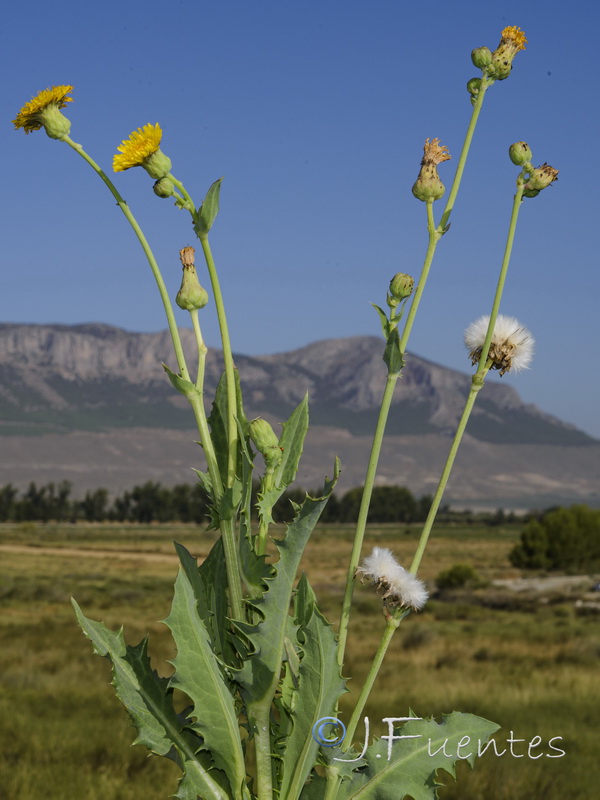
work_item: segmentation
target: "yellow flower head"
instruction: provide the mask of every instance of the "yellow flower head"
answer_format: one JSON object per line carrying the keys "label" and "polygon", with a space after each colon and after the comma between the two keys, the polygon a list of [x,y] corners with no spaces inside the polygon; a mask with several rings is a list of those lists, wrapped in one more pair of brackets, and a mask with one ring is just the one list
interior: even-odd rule
{"label": "yellow flower head", "polygon": [[60,138],[70,132],[70,122],[60,113],[60,109],[65,107],[73,99],[67,95],[74,90],[71,85],[61,85],[46,89],[40,92],[27,103],[22,108],[13,122],[16,129],[23,128],[26,134],[44,127],[51,138]]}
{"label": "yellow flower head", "polygon": [[153,178],[160,180],[170,173],[171,161],[160,151],[160,145],[162,138],[162,130],[158,124],[146,124],[143,128],[139,128],[131,133],[129,139],[123,141],[121,145],[117,147],[118,152],[113,159],[113,168],[114,172],[123,171],[136,166],[142,166]]}
{"label": "yellow flower head", "polygon": [[525,34],[521,29],[515,26],[509,26],[504,28],[501,35],[501,44],[511,45],[515,50],[517,52],[525,49],[525,45],[527,41]]}

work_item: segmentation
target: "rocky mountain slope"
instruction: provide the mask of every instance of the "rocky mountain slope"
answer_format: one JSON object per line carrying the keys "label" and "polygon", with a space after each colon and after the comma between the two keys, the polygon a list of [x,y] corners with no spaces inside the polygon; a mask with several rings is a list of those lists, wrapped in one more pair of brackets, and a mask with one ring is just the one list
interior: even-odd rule
{"label": "rocky mountain slope", "polygon": [[[200,452],[192,445],[191,416],[184,400],[171,389],[159,362],[175,366],[168,333],[137,334],[100,324],[74,326],[5,324],[0,326],[0,441],[3,454],[0,483],[67,478],[80,487],[107,485],[114,490],[151,478],[171,482],[189,479],[189,466],[197,464]],[[385,378],[381,340],[372,336],[320,341],[288,353],[256,357],[236,356],[249,416],[262,415],[274,422],[283,421],[308,390],[312,423],[301,480],[305,486],[317,484],[336,452],[345,457],[342,487],[360,484]],[[489,381],[476,404],[450,493],[457,501],[520,504],[560,497],[594,501],[600,472],[600,443],[579,430],[522,401],[512,387]],[[418,493],[432,490],[468,391],[470,376],[411,355],[393,404],[380,478],[384,482],[403,483]],[[221,371],[219,353],[211,350],[207,362],[207,397],[211,397]],[[192,331],[183,330],[183,342],[191,364],[195,362]]]}

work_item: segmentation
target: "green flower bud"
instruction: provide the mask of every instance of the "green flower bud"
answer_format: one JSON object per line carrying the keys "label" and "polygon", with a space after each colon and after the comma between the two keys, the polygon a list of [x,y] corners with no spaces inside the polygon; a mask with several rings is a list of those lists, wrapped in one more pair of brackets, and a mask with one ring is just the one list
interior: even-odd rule
{"label": "green flower bud", "polygon": [[480,90],[481,86],[481,78],[473,78],[468,81],[467,86],[467,90],[474,99],[477,96]]}
{"label": "green flower bud", "polygon": [[509,149],[509,156],[513,164],[519,166],[523,166],[532,160],[532,152],[528,144],[524,141],[520,141],[512,144]]}
{"label": "green flower bud", "polygon": [[167,176],[170,172],[172,167],[172,160],[167,156],[159,148],[146,158],[141,165],[153,179],[159,180]]}
{"label": "green flower bud", "polygon": [[174,192],[174,185],[171,180],[166,177],[156,181],[153,187],[154,193],[159,197],[163,198],[167,198],[172,196]]}
{"label": "green flower bud", "polygon": [[432,140],[428,138],[425,143],[424,148],[424,155],[421,161],[421,167],[418,178],[412,188],[412,193],[416,198],[425,202],[434,201],[444,196],[445,188],[439,177],[437,169],[437,165],[451,157],[446,146],[440,146],[438,137]]}
{"label": "green flower bud", "polygon": [[278,438],[269,423],[265,419],[257,418],[249,422],[249,434],[252,441],[265,460],[266,466],[272,468],[277,466],[281,461],[283,452],[279,444]]}
{"label": "green flower bud", "polygon": [[203,308],[208,303],[208,294],[204,288],[200,285],[195,268],[194,259],[194,248],[190,247],[185,247],[180,252],[180,257],[183,267],[182,283],[176,298],[177,305],[184,310],[191,311]]}
{"label": "green flower bud", "polygon": [[471,54],[472,63],[477,67],[483,69],[488,66],[492,63],[492,54],[489,48],[484,46],[479,48],[474,49]]}
{"label": "green flower bud", "polygon": [[389,289],[389,294],[392,301],[395,301],[395,305],[411,295],[414,288],[414,280],[410,275],[402,273],[397,273],[390,282]]}
{"label": "green flower bud", "polygon": [[559,171],[546,163],[532,170],[525,185],[524,197],[534,197],[556,180],[557,180]]}

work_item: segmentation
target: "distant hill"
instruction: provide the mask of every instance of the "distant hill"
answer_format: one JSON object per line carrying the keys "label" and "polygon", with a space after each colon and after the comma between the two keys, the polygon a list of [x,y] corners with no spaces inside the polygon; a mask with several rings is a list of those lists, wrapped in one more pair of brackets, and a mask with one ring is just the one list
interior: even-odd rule
{"label": "distant hill", "polygon": [[[159,362],[175,366],[168,333],[136,334],[102,324],[71,326],[2,324],[0,330],[0,442],[4,455],[0,483],[42,480],[49,474],[73,480],[76,487],[107,485],[114,490],[161,474],[164,482],[187,479],[188,467],[197,463],[200,451],[187,443],[192,437],[192,417],[185,400],[173,391]],[[342,486],[360,484],[387,371],[382,361],[382,340],[373,336],[320,341],[290,352],[256,357],[236,355],[248,414],[277,422],[285,419],[308,390],[312,430],[307,445],[303,484],[316,485],[337,452],[347,454]],[[479,397],[469,426],[465,449],[457,464],[459,481],[453,480],[451,494],[457,501],[513,504],[549,500],[557,496],[595,501],[600,473],[600,441],[529,404],[523,404],[514,388],[490,380]],[[416,492],[432,491],[469,388],[470,376],[410,355],[396,394],[388,427],[390,452],[382,461],[381,481],[406,484]],[[211,397],[221,371],[219,351],[210,351],[207,360],[207,397]],[[190,363],[195,363],[192,331],[181,331]],[[105,465],[93,468],[105,444],[109,448],[99,460]],[[110,448],[117,449],[110,467]],[[411,464],[411,475],[402,467]],[[517,479],[511,478],[510,462]]]}

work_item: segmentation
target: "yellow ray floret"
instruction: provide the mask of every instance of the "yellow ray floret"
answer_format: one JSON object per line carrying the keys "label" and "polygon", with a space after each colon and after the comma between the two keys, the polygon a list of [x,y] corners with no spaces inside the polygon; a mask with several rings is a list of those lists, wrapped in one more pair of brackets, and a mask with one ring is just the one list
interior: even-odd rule
{"label": "yellow ray floret", "polygon": [[525,45],[527,41],[525,34],[521,29],[515,26],[510,26],[503,29],[501,36],[501,41],[512,44],[516,51],[523,50],[525,49]]}
{"label": "yellow ray floret", "polygon": [[72,101],[72,98],[67,96],[73,90],[73,86],[67,85],[62,85],[48,88],[40,92],[27,103],[22,108],[13,122],[16,129],[23,128],[27,134],[32,131],[40,129],[43,124],[40,115],[48,107],[53,105],[60,109],[65,107],[67,103]]}
{"label": "yellow ray floret", "polygon": [[162,131],[158,123],[154,125],[150,124],[146,124],[143,128],[139,128],[131,133],[129,139],[123,141],[121,145],[117,147],[118,152],[113,159],[113,170],[116,172],[125,170],[135,166],[141,166],[152,155],[159,150],[160,143],[162,138]]}

